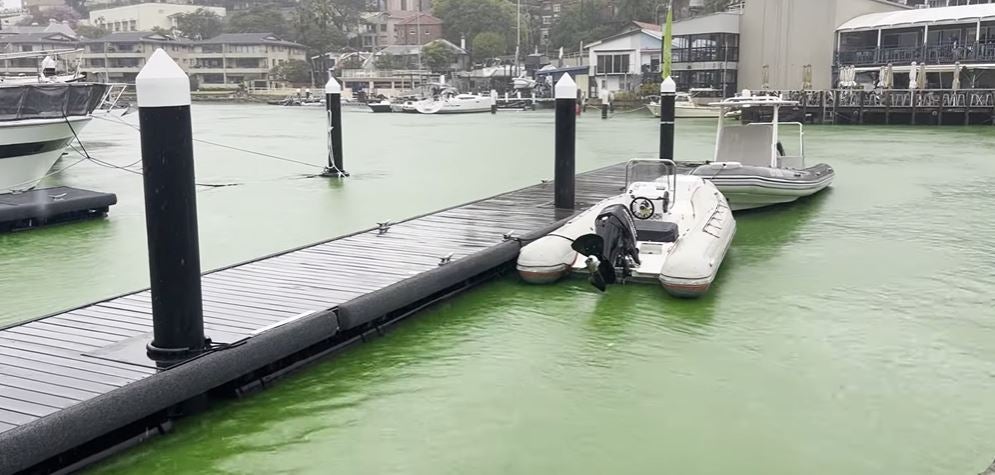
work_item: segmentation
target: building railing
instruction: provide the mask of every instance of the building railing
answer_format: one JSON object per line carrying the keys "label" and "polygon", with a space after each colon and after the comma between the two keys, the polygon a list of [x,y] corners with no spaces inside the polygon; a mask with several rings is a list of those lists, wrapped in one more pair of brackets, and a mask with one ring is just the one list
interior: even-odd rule
{"label": "building railing", "polygon": [[373,70],[345,69],[340,71],[340,77],[346,79],[366,79],[389,78],[400,78],[412,76],[432,76],[434,74],[426,70]]}
{"label": "building railing", "polygon": [[909,90],[905,89],[877,90],[870,91],[845,89],[833,89],[835,90],[785,91],[769,90],[757,91],[757,95],[778,95],[784,99],[799,102],[799,107],[811,109],[828,108],[918,108],[924,109],[946,107],[989,108],[995,110],[995,90],[985,89],[965,89],[961,90],[939,89]]}
{"label": "building railing", "polygon": [[738,61],[739,47],[692,47],[690,48],[681,48],[672,50],[672,62],[709,62]]}
{"label": "building railing", "polygon": [[882,47],[852,48],[836,52],[835,59],[835,65],[865,65],[908,64],[914,61],[920,63],[924,62],[928,64],[947,64],[960,61],[965,63],[980,62],[995,62],[995,42],[974,42],[963,45],[934,45],[911,47]]}

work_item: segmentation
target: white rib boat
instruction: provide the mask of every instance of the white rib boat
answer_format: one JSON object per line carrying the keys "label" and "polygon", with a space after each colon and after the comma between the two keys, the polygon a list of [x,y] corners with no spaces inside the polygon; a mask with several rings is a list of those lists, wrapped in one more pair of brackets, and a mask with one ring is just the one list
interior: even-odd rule
{"label": "white rib boat", "polygon": [[678,174],[674,162],[667,160],[632,160],[626,167],[626,192],[604,200],[573,218],[562,227],[522,248],[515,267],[526,282],[541,284],[554,282],[570,272],[590,273],[592,283],[602,291],[609,284],[620,281],[657,282],[670,294],[679,297],[699,297],[709,290],[735,234],[736,224],[726,200],[714,185],[698,177]]}
{"label": "white rib boat", "polygon": [[[835,171],[829,165],[822,163],[809,167],[805,167],[804,126],[797,122],[779,122],[779,111],[781,107],[798,105],[793,101],[787,101],[771,96],[752,96],[747,90],[742,95],[713,104],[724,112],[751,107],[773,107],[773,120],[769,123],[751,123],[747,125],[728,125],[719,119],[713,160],[695,168],[691,174],[710,180],[725,195],[733,210],[743,210],[790,202],[816,193],[830,186],[835,177]],[[799,155],[786,155],[780,140],[780,127],[798,127]]]}

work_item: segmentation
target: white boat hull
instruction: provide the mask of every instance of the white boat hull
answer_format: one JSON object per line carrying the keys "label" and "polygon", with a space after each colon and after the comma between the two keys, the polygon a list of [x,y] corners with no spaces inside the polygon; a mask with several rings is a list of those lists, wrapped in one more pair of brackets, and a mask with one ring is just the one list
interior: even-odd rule
{"label": "white boat hull", "polygon": [[[629,279],[638,282],[657,282],[672,296],[692,298],[701,296],[709,290],[735,234],[736,224],[726,200],[714,185],[697,177],[682,176],[677,179],[677,200],[666,214],[656,214],[649,220],[676,224],[679,230],[675,241],[666,242],[643,239],[641,229],[637,241],[639,264],[629,268]],[[638,192],[633,194],[631,187],[626,193],[604,200],[580,214],[552,233],[526,245],[521,251],[515,267],[524,281],[535,284],[553,283],[571,272],[587,273],[587,258],[572,249],[571,245],[578,237],[595,232],[597,216],[607,207],[618,204],[628,206],[634,196],[646,196]],[[662,209],[662,202],[655,199],[657,210]],[[652,191],[656,183],[647,183]],[[636,221],[637,230],[641,224]]]}
{"label": "white boat hull", "polygon": [[835,178],[834,170],[827,165],[821,164],[803,170],[777,169],[760,167],[740,166],[729,169],[722,169],[722,162],[699,167],[691,173],[711,181],[721,191],[728,201],[733,211],[745,210],[793,202],[797,199],[813,195],[829,187]]}
{"label": "white boat hull", "polygon": [[71,117],[72,130],[64,119],[36,119],[11,122],[0,122],[0,194],[32,189],[51,169],[58,160],[67,144],[74,138],[73,128],[77,134],[90,122],[90,117]]}
{"label": "white boat hull", "polygon": [[462,95],[457,97],[436,101],[423,101],[415,104],[415,108],[419,113],[426,114],[447,114],[470,113],[477,113],[490,112],[492,101],[490,97],[484,96],[479,96],[465,97]]}

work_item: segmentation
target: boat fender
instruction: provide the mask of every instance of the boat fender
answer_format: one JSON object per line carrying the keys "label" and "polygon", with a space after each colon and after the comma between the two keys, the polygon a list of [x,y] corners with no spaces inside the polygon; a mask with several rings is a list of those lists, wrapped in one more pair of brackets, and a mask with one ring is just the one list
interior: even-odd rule
{"label": "boat fender", "polygon": [[782,143],[779,140],[776,144],[776,148],[777,150],[778,156],[785,156],[785,150]]}

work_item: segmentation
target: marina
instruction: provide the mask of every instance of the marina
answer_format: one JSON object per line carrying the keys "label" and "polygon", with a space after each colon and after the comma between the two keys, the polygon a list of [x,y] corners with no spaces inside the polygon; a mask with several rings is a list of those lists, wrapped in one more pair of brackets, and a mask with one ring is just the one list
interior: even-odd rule
{"label": "marina", "polygon": [[[138,42],[136,75],[117,70],[137,94],[121,105],[125,83],[90,82],[83,61],[43,59],[36,75],[8,76],[0,84],[7,119],[0,168],[0,228],[0,259],[0,475],[63,473],[646,473],[995,473],[988,433],[992,424],[991,300],[995,169],[989,159],[995,114],[990,95],[978,74],[995,6],[913,6],[884,0],[801,0],[818,20],[800,17],[782,0],[704,2],[670,3],[656,25],[646,12],[590,12],[571,5],[552,21],[585,31],[605,17],[622,21],[584,36],[576,53],[554,59],[523,37],[519,2],[514,58],[498,32],[450,36],[465,15],[454,2],[400,21],[393,32],[417,43],[378,48],[396,15],[368,5],[355,38],[364,48],[305,57],[328,46],[298,35],[299,44],[272,33],[227,33],[238,21],[200,10],[176,15],[178,28],[85,40],[67,23],[14,32],[10,44],[30,44],[26,34],[107,54],[128,37]],[[201,82],[228,87],[239,102],[267,89],[274,100],[226,105],[191,102]],[[389,68],[441,73],[425,90],[398,90]],[[922,50],[909,65],[878,64],[898,42]],[[226,33],[190,36],[188,15],[210,16]],[[510,30],[512,10],[500,0],[491,13]],[[231,64],[261,73],[229,79]],[[934,52],[952,65],[920,64]],[[16,53],[4,66],[29,67]],[[583,112],[596,95],[600,115]],[[254,54],[229,64],[226,53]],[[299,22],[329,27],[297,12]],[[777,49],[790,38],[796,50]]]}

